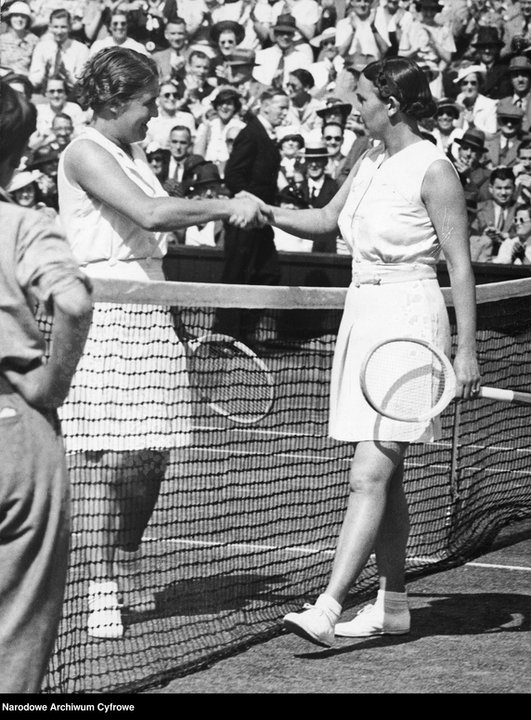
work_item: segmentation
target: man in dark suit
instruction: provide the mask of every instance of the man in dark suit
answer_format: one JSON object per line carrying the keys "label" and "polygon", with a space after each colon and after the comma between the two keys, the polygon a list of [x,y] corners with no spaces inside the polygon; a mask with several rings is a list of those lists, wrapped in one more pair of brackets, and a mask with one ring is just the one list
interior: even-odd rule
{"label": "man in dark suit", "polygon": [[192,153],[192,136],[190,130],[187,126],[177,125],[170,131],[169,141],[170,155],[168,171],[168,177],[164,184],[164,188],[171,196],[180,197],[184,197],[183,184],[191,172],[197,165],[206,162],[203,156]]}
{"label": "man in dark suit", "polygon": [[[257,115],[248,115],[246,126],[241,130],[235,139],[231,153],[225,167],[224,180],[227,187],[233,195],[246,190],[270,205],[275,203],[280,164],[280,155],[276,141],[276,127],[280,126],[289,108],[289,99],[282,90],[264,91],[260,98],[260,108]],[[227,228],[225,239],[225,261],[222,276],[222,282],[230,284],[278,285],[281,275],[278,254],[275,246],[273,229],[267,225],[259,229],[244,230],[231,226]],[[259,316],[255,311],[243,311],[231,308],[218,311],[214,330],[231,335],[251,345],[256,344],[255,331]]]}
{"label": "man in dark suit", "polygon": [[[303,199],[307,201],[310,207],[317,208],[323,208],[336,194],[339,186],[336,180],[327,175],[325,171],[328,161],[329,155],[326,145],[321,142],[306,146],[304,153],[306,172],[306,176],[299,189]],[[315,240],[313,246],[313,252],[336,252],[336,246],[337,230]]]}
{"label": "man in dark suit", "polygon": [[516,56],[511,59],[508,68],[508,75],[510,79],[512,89],[511,94],[504,98],[511,101],[513,105],[521,108],[524,113],[522,124],[522,130],[527,133],[531,127],[531,62],[526,56]]}
{"label": "man in dark suit", "polygon": [[476,262],[489,262],[495,257],[502,242],[514,232],[515,200],[515,177],[512,169],[508,167],[500,167],[492,171],[489,181],[489,188],[490,198],[479,203],[476,216],[470,227],[470,240],[472,260]]}
{"label": "man in dark suit", "polygon": [[486,141],[486,145],[488,158],[493,167],[501,165],[513,166],[516,162],[518,148],[523,138],[522,127],[524,112],[521,108],[513,104],[509,98],[498,101],[497,112],[497,121],[498,129],[494,137]]}

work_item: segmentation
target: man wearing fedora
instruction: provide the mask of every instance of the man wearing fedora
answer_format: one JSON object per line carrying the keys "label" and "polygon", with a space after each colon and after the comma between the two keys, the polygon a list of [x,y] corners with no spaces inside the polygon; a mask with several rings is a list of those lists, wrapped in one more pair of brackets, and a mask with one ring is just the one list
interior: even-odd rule
{"label": "man wearing fedora", "polygon": [[475,39],[472,44],[476,51],[476,59],[477,63],[483,66],[485,70],[483,81],[482,91],[485,96],[495,99],[499,99],[507,95],[511,92],[511,88],[510,81],[507,75],[507,60],[500,60],[500,53],[503,43],[499,35],[497,28],[489,26],[480,26],[477,32]]}
{"label": "man wearing fedora", "polygon": [[[228,196],[228,191],[224,186],[216,164],[208,161],[195,166],[183,182],[183,190],[185,198],[194,199],[210,199]],[[182,231],[178,231],[175,235],[181,234],[185,245],[223,248],[225,228],[222,221],[210,221],[202,225],[190,226]]]}
{"label": "man wearing fedora", "polygon": [[314,0],[277,0],[272,3],[272,9],[273,23],[275,23],[279,16],[283,14],[288,13],[292,15],[295,21],[296,31],[294,41],[296,45],[303,43],[307,43],[316,35],[317,29],[321,14],[321,3]]}
{"label": "man wearing fedora", "polygon": [[514,105],[509,99],[504,99],[499,101],[497,109],[497,114],[498,130],[494,137],[487,140],[486,145],[489,164],[493,167],[500,165],[512,166],[516,161],[518,148],[523,138],[522,125],[524,114],[523,110],[519,107]]}
{"label": "man wearing fedora", "polygon": [[307,68],[313,61],[313,54],[311,46],[305,42],[295,45],[295,34],[297,30],[295,19],[291,14],[280,14],[272,30],[274,44],[270,47],[260,50],[256,54],[256,66],[253,73],[253,77],[265,86],[272,86],[278,88],[283,88],[287,82],[290,72],[298,68]]}
{"label": "man wearing fedora", "polygon": [[457,170],[464,192],[470,223],[476,215],[478,202],[488,198],[488,181],[490,177],[490,171],[483,164],[486,149],[485,140],[485,133],[477,128],[471,127],[459,138],[455,140],[458,147],[457,157],[449,156]]}
{"label": "man wearing fedora", "polygon": [[[329,157],[329,152],[324,142],[320,142],[305,146],[304,155],[306,172],[304,181],[300,185],[300,192],[304,200],[308,203],[308,207],[321,208],[326,206],[338,191],[339,186],[335,179],[326,174],[326,170]],[[314,241],[313,252],[336,252],[336,240],[338,232],[334,231]]]}
{"label": "man wearing fedora", "polygon": [[522,109],[524,113],[522,124],[522,130],[527,133],[531,126],[531,104],[530,100],[531,94],[531,61],[524,55],[512,57],[508,67],[508,74],[511,85],[511,91],[504,100],[509,100],[516,106]]}
{"label": "man wearing fedora", "polygon": [[504,33],[503,37],[504,45],[501,51],[501,58],[507,58],[519,54],[523,54],[531,45],[531,0],[519,0],[518,5],[518,13],[514,15],[506,21],[504,28]]}

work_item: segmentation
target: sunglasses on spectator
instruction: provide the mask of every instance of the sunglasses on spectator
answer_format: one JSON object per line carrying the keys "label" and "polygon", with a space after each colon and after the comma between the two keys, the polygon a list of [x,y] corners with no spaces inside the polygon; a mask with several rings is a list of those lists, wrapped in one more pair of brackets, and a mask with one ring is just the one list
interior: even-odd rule
{"label": "sunglasses on spectator", "polygon": [[178,93],[176,92],[166,92],[162,94],[163,97],[167,99],[172,98],[178,98]]}
{"label": "sunglasses on spectator", "polygon": [[325,135],[324,137],[325,141],[333,142],[332,141],[339,143],[342,139],[341,136],[333,136]]}
{"label": "sunglasses on spectator", "polygon": [[531,222],[531,220],[530,218],[526,218],[520,217],[516,216],[518,217],[515,217],[515,223],[519,224],[523,224]]}
{"label": "sunglasses on spectator", "polygon": [[278,30],[274,32],[276,36],[293,37],[294,35],[294,33],[290,31],[282,31]]}
{"label": "sunglasses on spectator", "polygon": [[128,23],[124,22],[113,22],[112,24],[111,22],[111,27],[117,28],[120,27],[126,27]]}
{"label": "sunglasses on spectator", "polygon": [[461,83],[461,85],[465,85],[476,86],[478,85],[478,81],[472,80],[463,80]]}
{"label": "sunglasses on spectator", "polygon": [[64,94],[66,90],[62,89],[50,89],[46,92],[48,92],[48,94]]}
{"label": "sunglasses on spectator", "polygon": [[517,124],[521,122],[522,121],[518,118],[511,117],[499,116],[499,119],[501,123],[506,124]]}
{"label": "sunglasses on spectator", "polygon": [[332,46],[335,46],[335,41],[333,40],[326,40],[321,43],[322,48],[323,47]]}

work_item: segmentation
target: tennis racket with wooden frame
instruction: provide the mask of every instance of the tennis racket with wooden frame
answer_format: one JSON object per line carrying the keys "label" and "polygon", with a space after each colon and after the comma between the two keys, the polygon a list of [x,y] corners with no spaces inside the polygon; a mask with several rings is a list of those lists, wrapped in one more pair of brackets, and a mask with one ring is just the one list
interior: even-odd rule
{"label": "tennis racket with wooden frame", "polygon": [[262,359],[249,347],[232,337],[224,334],[208,332],[200,336],[194,336],[184,327],[181,316],[177,308],[172,308],[176,334],[186,350],[191,386],[198,396],[211,410],[237,424],[250,425],[258,423],[270,413],[275,400],[275,385],[272,373]]}
{"label": "tennis racket with wooden frame", "polygon": [[[360,383],[363,394],[369,405],[378,413],[388,418],[405,422],[421,422],[436,417],[456,398],[456,377],[449,358],[431,343],[419,339],[404,337],[395,337],[378,343],[368,353],[364,359],[360,372]],[[485,386],[480,388],[479,397],[519,404],[531,404],[531,393],[496,388]]]}

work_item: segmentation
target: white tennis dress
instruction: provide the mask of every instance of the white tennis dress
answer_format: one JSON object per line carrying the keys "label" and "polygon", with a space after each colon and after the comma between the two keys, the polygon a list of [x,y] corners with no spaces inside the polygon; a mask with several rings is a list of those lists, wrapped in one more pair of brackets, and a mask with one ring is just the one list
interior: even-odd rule
{"label": "white tennis dress", "polygon": [[[95,303],[93,319],[88,339],[67,400],[60,410],[61,421],[67,453],[79,451],[165,449],[186,444],[189,440],[190,397],[184,349],[176,337],[170,312],[162,306]],[[68,240],[81,267],[91,277],[163,280],[162,260],[168,243],[165,234],[147,231],[68,181],[64,171],[64,160],[73,144],[86,137],[111,153],[128,177],[151,197],[167,195],[152,172],[140,147],[132,145],[132,158],[93,128],[87,128],[84,133],[72,141],[60,158],[58,173],[60,215]]]}
{"label": "white tennis dress", "polygon": [[428,141],[418,141],[390,157],[380,148],[372,148],[362,161],[339,219],[339,227],[352,256],[352,282],[348,290],[336,346],[331,381],[329,430],[331,437],[345,441],[379,440],[417,442],[432,442],[440,437],[440,419],[419,423],[407,423],[384,418],[372,410],[365,400],[360,388],[359,373],[363,359],[371,347],[383,339],[400,336],[415,337],[431,341],[449,355],[451,341],[448,315],[436,275],[436,265],[440,252],[440,244],[421,197],[421,187],[426,172],[432,163],[440,159],[450,162],[441,151]]}

